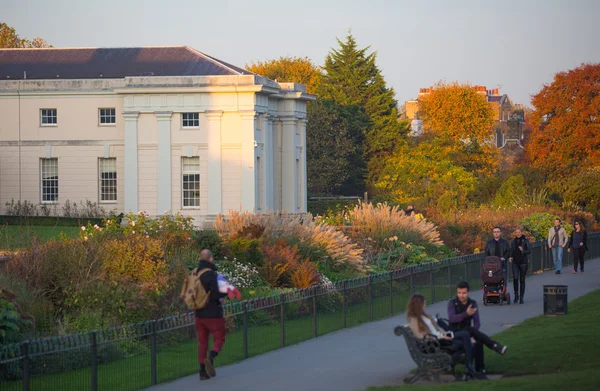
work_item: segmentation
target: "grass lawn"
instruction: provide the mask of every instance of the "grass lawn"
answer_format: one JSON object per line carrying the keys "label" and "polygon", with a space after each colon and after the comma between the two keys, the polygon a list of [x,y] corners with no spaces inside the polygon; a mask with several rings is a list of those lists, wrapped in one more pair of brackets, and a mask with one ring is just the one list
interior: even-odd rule
{"label": "grass lawn", "polygon": [[80,228],[76,227],[54,226],[22,226],[0,225],[0,250],[12,250],[29,247],[31,242],[35,239],[45,242],[53,238],[58,238],[61,232],[70,237],[74,237],[77,236]]}
{"label": "grass lawn", "polygon": [[510,346],[508,353],[504,356],[486,353],[486,365],[490,373],[504,374],[506,378],[495,381],[481,381],[435,386],[404,386],[377,388],[371,388],[370,391],[397,391],[415,388],[423,391],[444,390],[564,390],[569,389],[575,391],[600,389],[600,352],[600,334],[597,329],[600,322],[600,291],[599,289],[569,303],[569,315],[553,318],[541,316],[530,319],[497,335],[497,339]]}

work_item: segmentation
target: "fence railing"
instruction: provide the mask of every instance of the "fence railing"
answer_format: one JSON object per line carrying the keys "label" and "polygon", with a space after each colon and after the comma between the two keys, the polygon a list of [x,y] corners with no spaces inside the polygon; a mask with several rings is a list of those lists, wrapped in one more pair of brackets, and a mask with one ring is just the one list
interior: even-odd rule
{"label": "fence railing", "polygon": [[[362,277],[246,301],[225,304],[228,334],[224,350],[218,358],[218,364],[227,364],[339,330],[403,313],[410,294],[422,293],[430,303],[448,299],[453,296],[456,283],[463,280],[468,281],[474,289],[480,285],[480,273],[483,254],[479,253]],[[197,348],[193,313],[185,314],[116,328],[66,336],[38,339],[0,347],[0,390],[137,390],[197,372]],[[552,254],[544,241],[532,243],[529,275],[553,268]],[[587,259],[600,257],[600,233],[589,234]],[[564,265],[572,265],[572,256],[565,251]]]}

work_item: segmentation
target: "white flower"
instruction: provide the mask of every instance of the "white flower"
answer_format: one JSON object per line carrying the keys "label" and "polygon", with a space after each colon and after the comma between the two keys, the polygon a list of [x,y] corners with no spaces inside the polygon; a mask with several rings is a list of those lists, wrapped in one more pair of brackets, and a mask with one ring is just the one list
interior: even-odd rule
{"label": "white flower", "polygon": [[81,226],[81,230],[84,231],[86,230],[86,227],[85,226]]}
{"label": "white flower", "polygon": [[99,227],[96,223],[94,226],[95,229],[99,229]]}
{"label": "white flower", "polygon": [[86,237],[85,235],[84,240],[87,241],[88,239],[87,235]]}

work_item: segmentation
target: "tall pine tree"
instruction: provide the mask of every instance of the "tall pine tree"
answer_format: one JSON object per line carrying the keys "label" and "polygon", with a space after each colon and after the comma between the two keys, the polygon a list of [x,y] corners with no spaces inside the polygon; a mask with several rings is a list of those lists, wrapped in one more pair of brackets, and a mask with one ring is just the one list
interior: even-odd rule
{"label": "tall pine tree", "polygon": [[387,87],[384,78],[376,64],[376,52],[368,54],[369,47],[359,49],[355,39],[350,32],[344,43],[338,39],[339,49],[334,49],[327,55],[323,69],[325,74],[319,87],[318,94],[321,98],[330,99],[343,106],[359,107],[369,118],[367,125],[354,134],[349,135],[355,144],[362,146],[353,160],[360,171],[366,165],[368,172],[367,183],[370,188],[376,182],[384,159],[392,154],[400,144],[404,143],[402,136],[409,132],[407,123],[398,121],[397,103],[394,90]]}

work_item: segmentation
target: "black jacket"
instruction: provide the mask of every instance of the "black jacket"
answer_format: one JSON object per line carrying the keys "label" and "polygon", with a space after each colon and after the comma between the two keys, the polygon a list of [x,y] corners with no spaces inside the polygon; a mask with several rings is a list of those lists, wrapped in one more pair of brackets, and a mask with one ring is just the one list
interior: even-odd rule
{"label": "black jacket", "polygon": [[523,248],[522,255],[523,259],[522,262],[517,262],[517,258],[513,257],[513,253],[515,250],[519,252],[518,247],[516,243],[517,238],[513,239],[510,244],[511,248],[510,257],[514,258],[513,259],[513,262],[520,263],[527,263],[528,261],[528,256],[531,252],[530,245],[528,240],[525,236],[521,236],[522,240],[521,247]]}
{"label": "black jacket", "polygon": [[[500,252],[500,258],[504,258],[507,262],[510,257],[511,251],[511,247],[509,242],[503,238],[499,238]],[[495,256],[495,239],[491,239],[486,244],[484,252],[486,257],[491,256]]]}
{"label": "black jacket", "polygon": [[[588,251],[587,241],[588,235],[587,236],[587,231],[584,230],[583,235],[582,234],[583,238],[584,247],[585,251]],[[575,229],[573,232],[571,234],[569,239],[567,248],[573,248],[572,245],[573,245]]]}
{"label": "black jacket", "polygon": [[223,317],[223,311],[220,299],[226,295],[219,292],[217,277],[217,268],[213,263],[206,261],[200,261],[198,267],[199,272],[200,271],[207,268],[211,270],[201,275],[200,280],[206,291],[209,292],[209,298],[205,307],[195,312],[195,316],[199,318],[219,318]]}

